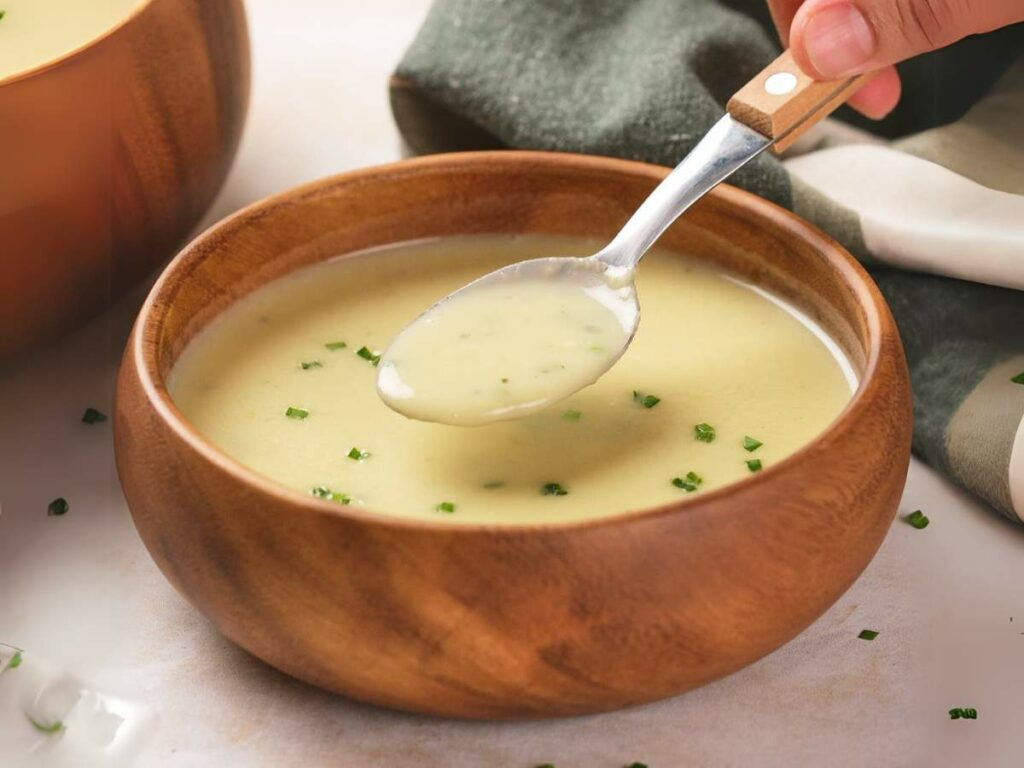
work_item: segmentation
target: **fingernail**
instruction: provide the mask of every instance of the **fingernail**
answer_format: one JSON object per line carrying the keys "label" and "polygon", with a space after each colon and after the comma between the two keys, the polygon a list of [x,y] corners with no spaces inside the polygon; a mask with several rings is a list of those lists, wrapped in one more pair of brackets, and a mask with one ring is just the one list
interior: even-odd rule
{"label": "fingernail", "polygon": [[833,78],[851,74],[868,62],[876,47],[875,35],[866,18],[854,4],[839,1],[813,13],[805,24],[804,41],[807,54],[814,67],[822,76]]}

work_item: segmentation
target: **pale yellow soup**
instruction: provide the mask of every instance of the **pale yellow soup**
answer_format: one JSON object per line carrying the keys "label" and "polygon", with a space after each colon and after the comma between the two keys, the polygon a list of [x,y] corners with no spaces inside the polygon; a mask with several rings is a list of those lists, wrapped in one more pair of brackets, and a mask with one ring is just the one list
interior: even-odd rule
{"label": "pale yellow soup", "polygon": [[474,236],[400,245],[307,268],[264,287],[229,308],[194,339],[171,372],[168,390],[183,414],[213,444],[248,467],[300,493],[313,493],[335,503],[363,506],[381,514],[456,523],[541,523],[596,518],[694,497],[767,468],[812,440],[842,411],[857,384],[852,369],[835,344],[807,318],[778,299],[713,268],[677,255],[655,250],[644,261],[636,276],[643,317],[637,335],[623,358],[596,383],[542,411],[520,419],[475,426],[451,426],[408,419],[385,406],[375,389],[377,355],[410,320],[450,291],[504,264],[548,254],[583,255],[596,251],[594,241],[544,237]]}
{"label": "pale yellow soup", "polygon": [[0,79],[43,65],[75,50],[96,39],[126,18],[143,0],[0,0],[0,12],[4,13],[0,21]]}

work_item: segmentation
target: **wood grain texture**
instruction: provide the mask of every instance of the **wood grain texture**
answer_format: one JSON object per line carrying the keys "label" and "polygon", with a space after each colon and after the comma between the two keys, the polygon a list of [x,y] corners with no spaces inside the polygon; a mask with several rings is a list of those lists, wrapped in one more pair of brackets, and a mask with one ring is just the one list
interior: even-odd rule
{"label": "wood grain texture", "polygon": [[[736,119],[764,135],[775,140],[772,149],[777,153],[784,151],[808,129],[834,111],[873,77],[874,73],[832,81],[816,81],[802,71],[787,50],[735,94],[728,102],[727,111]],[[770,94],[765,86],[769,78],[780,73],[790,73],[795,79],[795,88],[783,94]]]}
{"label": "wood grain texture", "polygon": [[847,350],[864,379],[850,406],[813,444],[744,481],[679,503],[589,522],[527,527],[458,526],[393,518],[291,492],[247,470],[206,444],[170,402],[164,381],[186,343],[224,308],[276,277],[339,254],[403,240],[467,233],[529,233],[611,237],[668,170],[629,161],[545,153],[492,152],[441,155],[350,173],[302,187],[239,212],[189,245],[161,276],[138,318],[120,370],[114,424],[118,472],[136,525],[152,556],[170,581],[231,640],[289,675],[365,701],[418,712],[470,718],[524,718],[597,712],[670,696],[721,677],[776,649],[807,626],[841,595],[870,561],[894,517],[909,461],[911,416],[907,373],[893,319],[869,276],[836,243],[785,210],[723,184],[668,230],[661,245],[695,254],[789,298],[819,320]]}
{"label": "wood grain texture", "polygon": [[207,209],[227,173],[241,136],[248,99],[250,70],[247,27],[242,0],[150,0],[120,26],[90,46],[42,68],[0,80],[0,139],[4,160],[0,190],[0,366],[89,317],[171,255]]}

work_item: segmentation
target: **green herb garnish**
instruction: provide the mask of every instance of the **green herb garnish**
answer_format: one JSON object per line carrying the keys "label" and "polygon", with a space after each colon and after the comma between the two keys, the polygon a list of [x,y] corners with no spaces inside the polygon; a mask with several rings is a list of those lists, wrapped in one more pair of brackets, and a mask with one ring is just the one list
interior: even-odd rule
{"label": "green herb garnish", "polygon": [[300,366],[302,370],[307,370],[311,369],[322,368],[322,363],[318,360],[309,361],[301,362]]}
{"label": "green herb garnish", "polygon": [[20,666],[23,660],[22,655],[22,651],[17,650],[12,657],[9,662],[6,668],[11,670]]}
{"label": "green herb garnish", "polygon": [[627,768],[649,768],[646,764],[638,762],[634,762],[627,766],[625,767]]}
{"label": "green herb garnish", "polygon": [[680,489],[690,492],[696,491],[699,485],[703,484],[703,478],[691,470],[684,478],[678,477],[672,479],[671,484]]}
{"label": "green herb garnish", "polygon": [[351,498],[347,495],[343,493],[335,492],[328,488],[322,486],[318,486],[311,489],[310,493],[315,497],[335,502],[340,504],[347,505],[351,502]]}
{"label": "green herb garnish", "polygon": [[880,632],[868,629],[864,629],[858,634],[858,638],[863,640],[872,641],[878,636],[879,633]]}
{"label": "green herb garnish", "polygon": [[347,457],[355,461],[361,461],[367,459],[371,454],[367,451],[363,451],[356,447],[354,447],[348,452]]}
{"label": "green herb garnish", "polygon": [[951,719],[977,719],[977,710],[973,708],[953,708],[948,712]]}
{"label": "green herb garnish", "polygon": [[300,420],[305,420],[309,415],[309,411],[305,409],[289,406],[284,414],[289,418]]}
{"label": "green herb garnish", "polygon": [[924,529],[929,525],[930,521],[928,517],[920,510],[916,510],[903,518],[906,522],[916,529]]}
{"label": "green herb garnish", "polygon": [[556,768],[555,764],[550,763],[547,763],[536,766],[536,768]]}
{"label": "green herb garnish", "polygon": [[50,735],[56,734],[64,729],[63,723],[59,720],[50,725],[42,725],[31,717],[27,715],[26,716],[33,726],[39,731],[45,734]]}
{"label": "green herb garnish", "polygon": [[1014,376],[1010,380],[1011,382],[1024,385],[1024,371]]}
{"label": "green herb garnish", "polygon": [[748,452],[752,452],[756,450],[764,444],[760,441],[746,435],[743,440],[743,446]]}
{"label": "green herb garnish", "polygon": [[0,20],[1,20],[5,17],[6,13],[6,10],[0,10]]}
{"label": "green herb garnish", "polygon": [[106,422],[108,418],[107,415],[96,409],[89,406],[84,412],[81,420],[82,422],[90,425],[98,423]]}
{"label": "green herb garnish", "polygon": [[570,492],[559,483],[549,482],[551,483],[546,483],[541,486],[540,491],[541,495],[545,495],[562,496],[566,495]]}
{"label": "green herb garnish", "polygon": [[490,481],[483,484],[483,488],[489,490],[498,489],[503,487],[507,484],[503,481]]}
{"label": "green herb garnish", "polygon": [[696,440],[709,443],[715,441],[716,433],[714,427],[706,423],[702,423],[694,426],[694,434]]}
{"label": "green herb garnish", "polygon": [[347,343],[343,341],[336,341],[325,344],[325,348],[331,351],[336,351],[347,347]]}
{"label": "green herb garnish", "polygon": [[633,392],[633,400],[648,409],[655,407],[660,402],[660,398],[653,395],[647,395],[635,390]]}
{"label": "green herb garnish", "polygon": [[360,357],[369,362],[374,366],[378,366],[382,354],[373,352],[368,347],[363,346],[355,353]]}
{"label": "green herb garnish", "polygon": [[745,462],[749,471],[752,472],[757,472],[762,470],[762,464],[761,460],[757,459],[749,460]]}
{"label": "green herb garnish", "polygon": [[582,412],[578,410],[567,410],[562,413],[562,417],[567,420],[576,422],[580,421],[582,416]]}
{"label": "green herb garnish", "polygon": [[450,514],[455,512],[456,506],[453,502],[445,501],[440,503],[435,507],[436,511]]}
{"label": "green herb garnish", "polygon": [[47,510],[48,516],[64,516],[69,510],[69,504],[66,499],[62,497],[58,497],[49,503]]}

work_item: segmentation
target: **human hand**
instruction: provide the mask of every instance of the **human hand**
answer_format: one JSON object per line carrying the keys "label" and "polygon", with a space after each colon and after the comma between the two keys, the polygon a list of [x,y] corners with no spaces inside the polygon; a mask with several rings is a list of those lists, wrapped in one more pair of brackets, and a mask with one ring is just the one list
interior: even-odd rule
{"label": "human hand", "polygon": [[1024,0],[768,0],[772,16],[784,45],[788,46],[800,67],[815,79],[831,79],[879,70],[879,74],[847,101],[865,116],[880,120],[898,104],[901,91],[900,80],[893,64],[926,52],[947,46],[969,35],[986,32],[1024,20]]}

